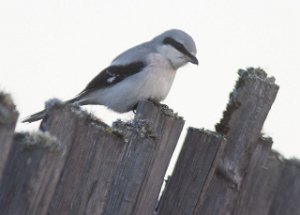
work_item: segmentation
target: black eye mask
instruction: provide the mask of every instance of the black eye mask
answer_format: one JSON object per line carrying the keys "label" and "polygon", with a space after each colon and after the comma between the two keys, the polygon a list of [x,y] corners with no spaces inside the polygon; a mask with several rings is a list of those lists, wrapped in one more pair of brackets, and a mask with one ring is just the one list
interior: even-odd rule
{"label": "black eye mask", "polygon": [[191,58],[194,57],[184,46],[184,45],[169,37],[167,37],[163,40],[163,44],[170,45],[180,52],[187,56]]}

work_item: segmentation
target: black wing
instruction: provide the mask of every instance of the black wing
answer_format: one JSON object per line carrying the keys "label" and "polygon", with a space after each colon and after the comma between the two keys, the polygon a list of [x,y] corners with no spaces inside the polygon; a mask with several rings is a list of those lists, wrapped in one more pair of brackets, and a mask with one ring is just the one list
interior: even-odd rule
{"label": "black wing", "polygon": [[80,94],[84,93],[89,92],[103,88],[105,88],[113,85],[123,80],[128,77],[133,75],[139,72],[145,67],[145,63],[141,62],[136,62],[126,65],[111,66],[105,69],[101,72],[93,79],[92,80]]}

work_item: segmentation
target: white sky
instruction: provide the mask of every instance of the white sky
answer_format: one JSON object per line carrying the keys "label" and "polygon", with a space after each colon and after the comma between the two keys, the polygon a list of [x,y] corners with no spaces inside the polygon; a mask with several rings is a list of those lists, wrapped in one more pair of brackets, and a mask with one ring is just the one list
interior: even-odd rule
{"label": "white sky", "polygon": [[[264,127],[264,132],[274,138],[273,147],[288,157],[295,156],[300,157],[300,144],[298,139],[300,118],[300,73],[300,3],[296,0],[254,0],[250,1],[236,0],[219,0],[201,1],[197,0],[149,1],[125,0],[121,1],[77,0],[11,0],[0,2],[0,88],[12,94],[22,118],[43,108],[44,101],[55,96],[63,100],[73,97],[119,53],[132,46],[151,39],[158,34],[171,28],[179,28],[193,36],[198,48],[199,66],[189,65],[179,70],[174,84],[168,97],[164,102],[185,118],[186,125],[202,128],[212,129],[221,117],[227,103],[229,94],[233,88],[237,75],[237,69],[251,66],[264,68],[269,74],[275,76],[281,88]],[[119,118],[131,118],[132,114],[119,115],[108,111],[100,107],[92,107],[99,118],[109,121]],[[23,125],[18,123],[18,130],[36,129],[39,124]]]}

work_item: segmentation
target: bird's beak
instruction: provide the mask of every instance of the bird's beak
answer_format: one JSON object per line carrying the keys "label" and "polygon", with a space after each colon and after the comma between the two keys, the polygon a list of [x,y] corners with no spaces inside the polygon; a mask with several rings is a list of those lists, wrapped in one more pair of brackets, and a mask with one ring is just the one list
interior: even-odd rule
{"label": "bird's beak", "polygon": [[193,55],[190,55],[189,58],[189,62],[193,64],[198,65],[198,63],[199,63],[197,58]]}

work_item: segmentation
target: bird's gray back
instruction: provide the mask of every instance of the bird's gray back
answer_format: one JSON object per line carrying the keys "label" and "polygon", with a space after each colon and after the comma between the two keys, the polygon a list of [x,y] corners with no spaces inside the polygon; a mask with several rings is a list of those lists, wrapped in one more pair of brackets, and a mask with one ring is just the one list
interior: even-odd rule
{"label": "bird's gray back", "polygon": [[139,45],[133,47],[129,49],[122,53],[118,56],[112,61],[111,65],[123,65],[130,64],[134,62],[138,62],[140,61],[146,63],[147,55],[148,57],[149,53],[156,51],[155,50],[153,46],[151,46],[150,42],[146,42]]}

